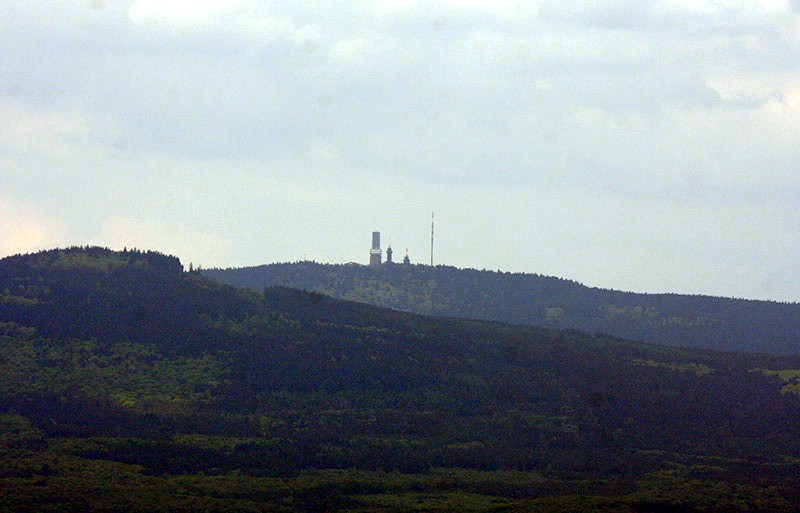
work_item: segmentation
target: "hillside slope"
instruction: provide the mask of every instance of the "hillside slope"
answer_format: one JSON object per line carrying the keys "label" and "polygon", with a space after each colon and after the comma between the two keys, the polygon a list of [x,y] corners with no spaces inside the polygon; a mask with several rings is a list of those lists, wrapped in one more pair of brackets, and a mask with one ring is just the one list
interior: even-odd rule
{"label": "hillside slope", "polygon": [[565,511],[577,504],[585,511],[711,511],[792,511],[800,509],[800,399],[800,358],[677,349],[618,340],[606,336],[495,323],[424,317],[275,286],[258,293],[216,283],[194,272],[182,272],[178,259],[151,252],[115,252],[98,248],[74,248],[0,259],[0,511]]}
{"label": "hillside slope", "polygon": [[800,304],[672,294],[639,294],[592,288],[567,280],[530,274],[516,274],[438,266],[434,268],[418,265],[384,265],[380,268],[300,262],[233,269],[211,269],[202,271],[208,276],[227,284],[261,290],[266,286],[278,285],[320,292],[334,297],[425,314],[477,319],[606,333],[619,337],[673,346],[684,346],[728,350],[766,352],[776,354],[800,354]]}

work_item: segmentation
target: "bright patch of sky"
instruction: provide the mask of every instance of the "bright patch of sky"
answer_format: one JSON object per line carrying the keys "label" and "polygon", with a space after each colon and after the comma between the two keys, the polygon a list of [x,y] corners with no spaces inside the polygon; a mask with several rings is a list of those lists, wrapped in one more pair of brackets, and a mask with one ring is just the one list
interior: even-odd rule
{"label": "bright patch of sky", "polygon": [[344,3],[237,0],[152,1],[68,0],[0,2],[0,256],[71,244],[157,249],[209,268],[309,259],[326,262],[367,261],[371,230],[380,230],[397,254],[425,263],[429,257],[430,213],[436,211],[438,264],[556,275],[599,287],[652,292],[675,292],[800,301],[800,171],[800,3],[796,1],[587,0],[583,1],[357,1]]}

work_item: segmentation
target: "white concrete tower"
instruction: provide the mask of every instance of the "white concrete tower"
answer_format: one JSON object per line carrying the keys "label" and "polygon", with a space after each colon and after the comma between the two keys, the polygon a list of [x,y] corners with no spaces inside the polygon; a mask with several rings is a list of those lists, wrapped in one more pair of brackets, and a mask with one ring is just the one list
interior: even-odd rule
{"label": "white concrete tower", "polygon": [[372,247],[370,250],[370,266],[375,267],[379,267],[382,262],[382,251],[380,247],[380,232],[374,231],[372,234]]}

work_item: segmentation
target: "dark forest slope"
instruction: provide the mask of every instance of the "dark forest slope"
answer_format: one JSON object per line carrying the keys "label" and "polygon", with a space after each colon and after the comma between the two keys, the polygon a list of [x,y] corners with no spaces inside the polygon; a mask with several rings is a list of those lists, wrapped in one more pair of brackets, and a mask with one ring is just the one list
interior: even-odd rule
{"label": "dark forest slope", "polygon": [[434,269],[428,266],[384,265],[380,268],[300,262],[233,269],[208,269],[205,274],[224,283],[261,290],[266,286],[277,285],[316,291],[335,297],[419,313],[544,326],[561,329],[570,328],[667,345],[729,350],[767,352],[775,354],[800,354],[800,304],[672,294],[639,294],[587,287],[573,281],[531,274],[516,274],[439,266]]}
{"label": "dark forest slope", "polygon": [[567,511],[579,504],[583,511],[796,511],[800,506],[800,399],[800,358],[668,348],[569,331],[454,319],[423,317],[277,286],[258,293],[226,286],[182,270],[178,260],[161,254],[74,248],[0,259],[0,511]]}

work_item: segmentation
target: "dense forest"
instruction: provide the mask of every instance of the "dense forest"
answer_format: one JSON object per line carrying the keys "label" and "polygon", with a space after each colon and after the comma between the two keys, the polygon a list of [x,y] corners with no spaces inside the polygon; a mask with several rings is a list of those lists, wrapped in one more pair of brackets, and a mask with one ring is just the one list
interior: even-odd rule
{"label": "dense forest", "polygon": [[319,293],[274,286],[254,290],[221,284],[195,271],[185,272],[178,259],[155,252],[70,248],[0,259],[0,510],[20,512],[65,511],[240,511],[435,511],[446,512],[589,511],[606,512],[695,511],[800,512],[800,356],[738,353],[662,346],[618,339],[601,333],[428,316],[336,299]]}
{"label": "dense forest", "polygon": [[588,287],[573,281],[533,274],[508,273],[439,266],[385,264],[378,268],[355,265],[338,265],[298,262],[231,269],[210,269],[202,271],[208,276],[227,284],[259,290],[276,285],[320,292],[334,297],[429,315],[446,316],[536,325],[560,329],[576,329],[666,345],[728,350],[766,352],[776,354],[800,354],[800,304],[675,294],[637,294]]}

